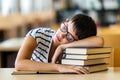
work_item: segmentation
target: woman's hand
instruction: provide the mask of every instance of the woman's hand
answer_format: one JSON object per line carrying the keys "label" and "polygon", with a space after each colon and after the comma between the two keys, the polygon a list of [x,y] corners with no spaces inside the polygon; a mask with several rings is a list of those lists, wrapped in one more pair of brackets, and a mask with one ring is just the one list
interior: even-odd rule
{"label": "woman's hand", "polygon": [[59,65],[58,67],[58,71],[62,73],[71,73],[84,74],[88,74],[89,73],[84,67],[71,65]]}

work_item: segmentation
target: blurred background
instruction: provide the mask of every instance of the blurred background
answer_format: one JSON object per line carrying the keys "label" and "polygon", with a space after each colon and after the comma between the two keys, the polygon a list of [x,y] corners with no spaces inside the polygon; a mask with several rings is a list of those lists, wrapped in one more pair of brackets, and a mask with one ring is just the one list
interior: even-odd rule
{"label": "blurred background", "polygon": [[105,42],[105,46],[109,46],[113,47],[113,51],[111,57],[109,61],[110,62],[110,66],[114,66],[115,67],[120,66],[120,21],[120,0],[0,0],[0,67],[14,67],[14,62],[18,51],[23,41],[23,39],[28,31],[33,28],[42,27],[49,27],[55,29],[55,30],[59,28],[61,22],[67,18],[69,18],[74,15],[80,13],[86,14],[90,16],[94,19],[97,26],[98,34],[98,36],[102,36],[104,38]]}

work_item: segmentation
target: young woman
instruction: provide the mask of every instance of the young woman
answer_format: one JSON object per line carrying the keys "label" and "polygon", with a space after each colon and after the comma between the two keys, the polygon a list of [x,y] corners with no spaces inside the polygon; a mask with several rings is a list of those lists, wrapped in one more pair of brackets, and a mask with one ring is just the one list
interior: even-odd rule
{"label": "young woman", "polygon": [[83,14],[78,14],[74,16],[69,20],[65,20],[67,21],[62,22],[60,28],[56,31],[53,30],[49,28],[39,28],[33,29],[30,31],[28,33],[25,38],[24,42],[19,51],[16,60],[15,65],[15,69],[18,70],[28,70],[45,71],[56,71],[64,73],[79,73],[77,74],[84,73],[84,74],[88,73],[86,69],[84,69],[84,67],[72,65],[66,65],[60,64],[62,53],[63,50],[68,47],[75,46],[85,46],[83,47],[95,46],[99,47],[103,46],[103,39],[100,37],[96,36],[96,26],[94,22],[91,17],[88,16]]}

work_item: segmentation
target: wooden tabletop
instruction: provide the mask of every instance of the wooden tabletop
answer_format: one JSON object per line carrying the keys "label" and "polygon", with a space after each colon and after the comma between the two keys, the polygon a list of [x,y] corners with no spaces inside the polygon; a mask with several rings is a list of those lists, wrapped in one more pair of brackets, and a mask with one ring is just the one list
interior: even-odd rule
{"label": "wooden tabletop", "polygon": [[120,80],[120,67],[115,67],[117,68],[110,67],[108,71],[106,71],[94,73],[83,75],[82,73],[81,75],[75,74],[41,74],[27,75],[11,75],[11,74],[14,70],[14,68],[0,68],[0,80]]}

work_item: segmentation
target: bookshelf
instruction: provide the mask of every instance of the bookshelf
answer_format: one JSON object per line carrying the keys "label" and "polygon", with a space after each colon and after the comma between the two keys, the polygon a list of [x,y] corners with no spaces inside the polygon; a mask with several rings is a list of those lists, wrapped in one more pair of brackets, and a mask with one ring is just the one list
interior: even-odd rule
{"label": "bookshelf", "polygon": [[[63,8],[60,8],[56,10],[57,12],[57,17],[60,19],[56,21],[59,23],[65,19],[69,16],[70,16],[77,13],[84,13],[90,15],[96,22],[98,24],[103,27],[107,27],[112,24],[115,24],[117,21],[116,16],[118,13],[119,9],[119,5],[118,0],[65,0],[64,3],[64,5],[63,4]],[[59,4],[60,2],[61,4],[63,0],[61,0],[61,2],[59,0]],[[58,0],[54,0],[54,1],[58,1]],[[68,6],[64,6],[65,5],[66,5]],[[61,5],[62,7],[62,4]]]}

